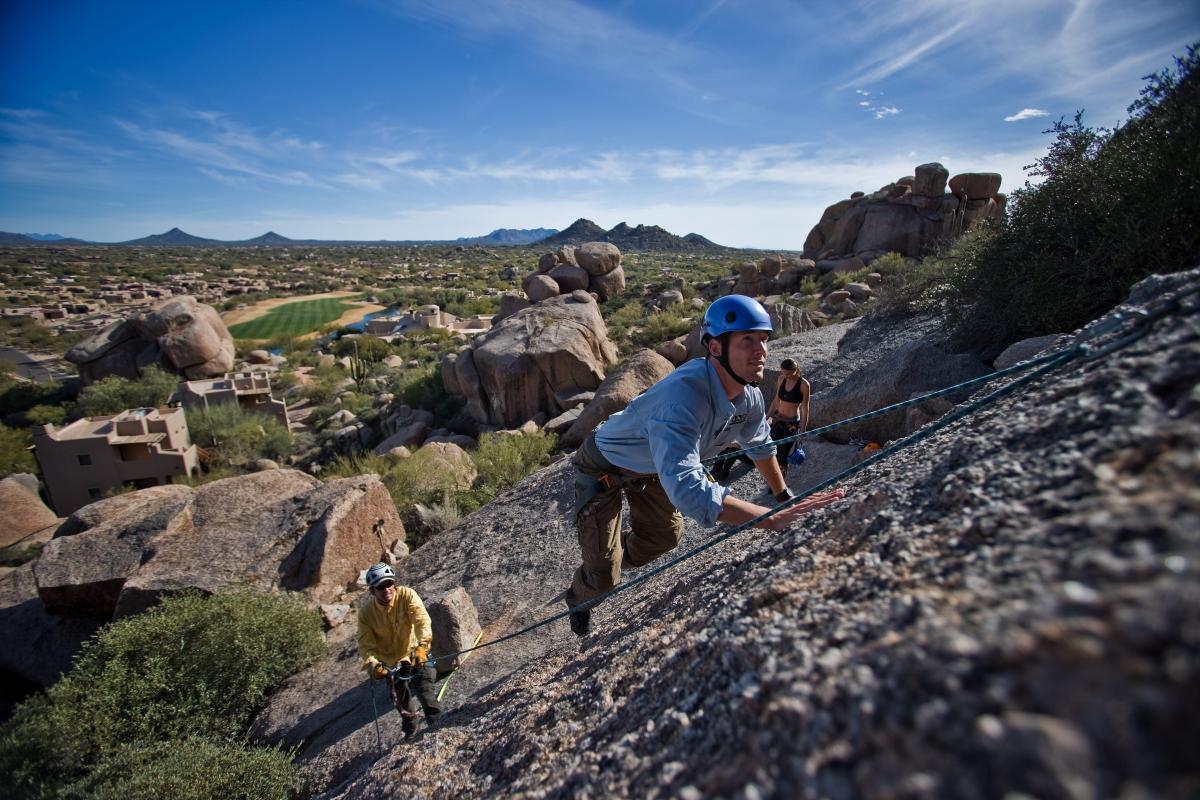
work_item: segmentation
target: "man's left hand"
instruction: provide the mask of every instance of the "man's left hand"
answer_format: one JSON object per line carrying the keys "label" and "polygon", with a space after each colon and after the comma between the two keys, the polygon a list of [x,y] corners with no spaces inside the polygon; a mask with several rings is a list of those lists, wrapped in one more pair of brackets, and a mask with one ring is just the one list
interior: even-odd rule
{"label": "man's left hand", "polygon": [[418,666],[422,666],[428,661],[429,653],[429,648],[426,646],[418,646],[415,650],[414,654],[416,663]]}

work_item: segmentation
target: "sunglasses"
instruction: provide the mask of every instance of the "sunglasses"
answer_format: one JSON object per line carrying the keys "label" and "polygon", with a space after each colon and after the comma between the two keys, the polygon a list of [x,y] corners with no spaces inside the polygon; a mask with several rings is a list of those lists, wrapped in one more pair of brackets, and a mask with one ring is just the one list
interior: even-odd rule
{"label": "sunglasses", "polygon": [[378,585],[371,590],[376,591],[385,591],[394,588],[395,583],[391,582],[387,582]]}

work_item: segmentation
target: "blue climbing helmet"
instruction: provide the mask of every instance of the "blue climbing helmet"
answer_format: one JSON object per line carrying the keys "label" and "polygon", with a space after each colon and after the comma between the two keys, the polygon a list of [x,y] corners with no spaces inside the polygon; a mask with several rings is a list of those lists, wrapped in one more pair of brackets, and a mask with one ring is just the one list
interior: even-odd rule
{"label": "blue climbing helmet", "polygon": [[773,326],[769,316],[765,309],[758,301],[744,295],[728,295],[718,299],[711,304],[705,313],[701,329],[704,338],[717,338],[724,334],[739,331],[748,331],[761,330],[773,332]]}

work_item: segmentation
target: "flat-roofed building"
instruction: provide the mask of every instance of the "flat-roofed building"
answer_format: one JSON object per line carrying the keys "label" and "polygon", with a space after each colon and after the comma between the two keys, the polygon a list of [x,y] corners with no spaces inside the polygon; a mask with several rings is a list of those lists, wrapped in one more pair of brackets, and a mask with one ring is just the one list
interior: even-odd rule
{"label": "flat-roofed building", "polygon": [[140,488],[169,483],[173,478],[199,475],[197,449],[190,439],[183,408],[141,408],[124,411],[116,415],[84,418],[61,427],[50,424],[34,427],[34,452],[54,510],[63,516],[104,497],[110,490],[128,484]]}
{"label": "flat-roofed building", "polygon": [[186,409],[206,409],[218,403],[238,403],[244,411],[258,413],[274,417],[290,431],[285,400],[275,400],[271,394],[270,375],[265,372],[238,372],[228,373],[221,377],[180,382],[172,401],[180,402]]}

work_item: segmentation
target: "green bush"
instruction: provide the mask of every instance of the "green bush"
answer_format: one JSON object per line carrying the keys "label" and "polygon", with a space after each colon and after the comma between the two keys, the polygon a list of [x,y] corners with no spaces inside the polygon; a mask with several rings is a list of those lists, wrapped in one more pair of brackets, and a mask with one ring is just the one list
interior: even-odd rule
{"label": "green bush", "polygon": [[0,423],[0,477],[18,473],[36,473],[38,468],[34,456],[28,449],[32,444],[32,439],[27,430],[10,428]]}
{"label": "green bush", "polygon": [[539,432],[535,434],[512,434],[486,433],[480,437],[478,449],[471,454],[478,473],[472,489],[460,496],[459,509],[468,513],[478,508],[547,463],[557,443],[557,435]]}
{"label": "green bush", "polygon": [[1015,191],[1010,198],[1007,221],[974,247],[958,249],[955,265],[946,271],[949,292],[943,294],[959,344],[971,348],[996,348],[1025,337],[1074,330],[1123,300],[1132,284],[1151,273],[1173,271],[1197,265],[1200,254],[1200,146],[1200,50],[1193,45],[1172,71],[1152,75],[1124,125],[1113,130],[1085,127],[1081,111],[1072,122],[1058,121],[1050,131],[1056,136],[1047,153],[1031,167],[1031,174],[1045,180]]}
{"label": "green bush", "polygon": [[[207,597],[194,592],[168,598],[147,613],[113,623],[87,644],[69,673],[42,695],[26,700],[0,729],[0,771],[8,777],[6,789],[18,797],[71,797],[92,792],[79,790],[91,781],[112,791],[123,784],[141,792],[163,779],[153,759],[135,751],[168,741],[185,757],[198,737],[214,744],[197,762],[197,770],[210,763],[219,772],[222,761],[274,781],[280,765],[269,757],[234,756],[232,750],[245,743],[248,724],[270,688],[324,654],[320,619],[297,598],[281,595],[258,595],[240,588]],[[203,783],[215,784],[220,775],[210,775]],[[290,787],[294,777],[280,783]],[[280,796],[256,793],[254,797]]]}
{"label": "green bush", "polygon": [[109,376],[84,388],[80,393],[72,412],[73,417],[91,417],[116,414],[124,410],[143,407],[154,408],[164,404],[174,392],[180,377],[157,366],[147,367],[136,381],[116,376]]}
{"label": "green bush", "polygon": [[156,742],[143,747],[129,746],[121,747],[99,764],[78,787],[79,794],[98,800],[222,800],[229,798],[249,800],[289,800],[298,788],[295,769],[286,753],[275,749],[209,741],[197,738],[181,742]]}
{"label": "green bush", "polygon": [[275,417],[246,411],[237,403],[218,403],[203,409],[194,409],[186,412],[189,431],[193,442],[209,451],[212,466],[244,464],[258,458],[280,460],[291,452],[291,438],[286,427]]}
{"label": "green bush", "polygon": [[357,357],[370,362],[377,362],[394,353],[392,345],[379,337],[367,335],[354,335],[339,339],[333,346],[333,354],[339,357]]}
{"label": "green bush", "polygon": [[652,347],[658,344],[689,333],[694,326],[695,322],[690,313],[684,306],[675,306],[660,313],[647,316],[643,322],[640,329],[634,332],[630,338],[632,345],[636,347]]}

